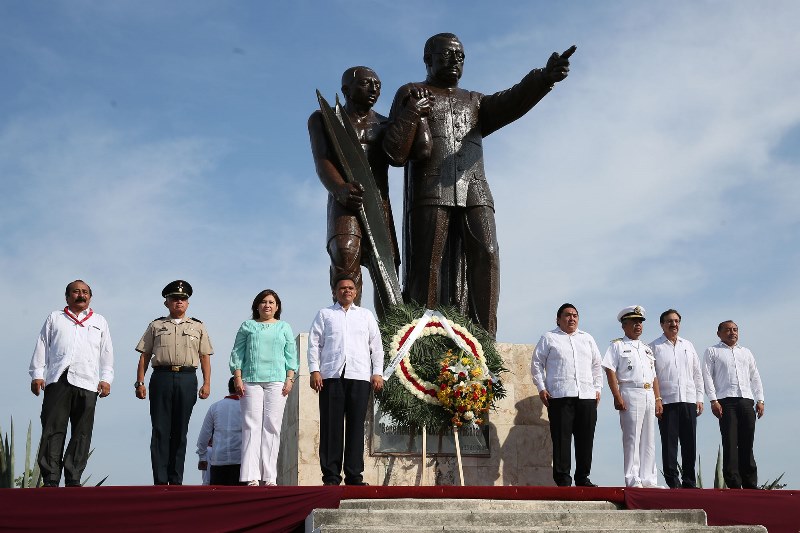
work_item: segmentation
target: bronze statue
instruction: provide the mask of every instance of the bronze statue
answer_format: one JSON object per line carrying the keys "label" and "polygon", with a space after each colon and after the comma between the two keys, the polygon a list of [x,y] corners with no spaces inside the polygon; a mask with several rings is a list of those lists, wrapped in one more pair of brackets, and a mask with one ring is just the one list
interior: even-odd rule
{"label": "bronze statue", "polygon": [[[405,165],[404,226],[404,298],[431,307],[441,304],[453,305],[481,325],[494,337],[496,333],[499,290],[499,258],[493,199],[484,173],[482,138],[521,117],[535,105],[559,82],[568,76],[569,58],[575,50],[574,46],[562,54],[553,53],[543,69],[534,69],[512,88],[490,95],[458,88],[465,58],[463,46],[455,34],[443,33],[432,36],[425,44],[423,57],[427,70],[425,82],[406,84],[398,90],[393,103],[383,145],[392,165]],[[409,120],[409,105],[418,108],[418,120]],[[429,129],[429,134],[420,136],[419,129]]]}
{"label": "bronze statue", "polygon": [[[342,166],[333,148],[320,111],[316,111],[309,117],[308,126],[312,151],[318,176],[329,193],[328,201],[327,250],[331,260],[330,275],[331,282],[338,274],[350,274],[357,284],[359,306],[362,285],[361,264],[365,262],[362,244],[363,231],[356,214],[363,204],[363,187],[356,183],[348,183],[343,176]],[[358,66],[349,68],[343,73],[341,90],[345,99],[344,114],[353,126],[365,152],[374,178],[380,192],[386,227],[389,231],[395,269],[399,264],[399,257],[388,193],[388,159],[381,147],[387,119],[372,109],[380,95],[381,85],[380,79],[372,69]],[[376,290],[376,306],[379,305]]]}
{"label": "bronze statue", "polygon": [[[331,283],[340,274],[349,274],[357,285],[359,306],[362,285],[361,264],[368,265],[375,288],[375,307],[377,315],[382,318],[384,308],[402,301],[396,273],[400,260],[388,192],[388,171],[389,161],[382,147],[387,119],[372,109],[380,95],[381,83],[376,73],[367,67],[360,66],[347,69],[342,76],[342,90],[345,100],[344,107],[331,108],[318,91],[321,109],[310,116],[308,124],[312,150],[318,176],[329,193],[328,206],[327,248],[331,261],[330,275]],[[408,106],[403,116],[427,112],[426,103],[414,90],[415,103]]]}

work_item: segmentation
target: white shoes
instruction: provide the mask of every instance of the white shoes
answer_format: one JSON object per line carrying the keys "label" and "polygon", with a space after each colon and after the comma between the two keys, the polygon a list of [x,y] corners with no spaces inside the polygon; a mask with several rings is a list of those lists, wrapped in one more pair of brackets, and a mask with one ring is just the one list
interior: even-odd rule
{"label": "white shoes", "polygon": [[257,480],[250,480],[252,481],[248,481],[247,486],[259,486],[259,481]]}

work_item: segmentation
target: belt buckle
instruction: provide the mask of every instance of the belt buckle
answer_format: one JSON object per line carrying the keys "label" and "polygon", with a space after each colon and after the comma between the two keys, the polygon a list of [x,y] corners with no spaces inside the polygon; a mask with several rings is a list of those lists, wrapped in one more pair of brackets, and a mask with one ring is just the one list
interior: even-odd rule
{"label": "belt buckle", "polygon": [[643,388],[647,390],[651,388],[651,384],[649,383],[644,383]]}
{"label": "belt buckle", "polygon": [[178,366],[174,365],[169,367],[171,372],[180,372],[181,368],[181,366]]}

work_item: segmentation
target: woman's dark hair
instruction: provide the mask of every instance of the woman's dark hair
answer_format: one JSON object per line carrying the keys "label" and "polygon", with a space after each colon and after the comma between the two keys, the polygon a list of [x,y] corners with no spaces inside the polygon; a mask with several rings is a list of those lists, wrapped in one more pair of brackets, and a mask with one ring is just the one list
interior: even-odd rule
{"label": "woman's dark hair", "polygon": [[261,302],[266,296],[271,295],[273,296],[277,304],[277,309],[274,315],[275,319],[280,319],[282,309],[282,305],[281,300],[277,293],[270,289],[265,289],[258,293],[258,294],[253,301],[251,308],[253,321],[260,318],[258,307]]}

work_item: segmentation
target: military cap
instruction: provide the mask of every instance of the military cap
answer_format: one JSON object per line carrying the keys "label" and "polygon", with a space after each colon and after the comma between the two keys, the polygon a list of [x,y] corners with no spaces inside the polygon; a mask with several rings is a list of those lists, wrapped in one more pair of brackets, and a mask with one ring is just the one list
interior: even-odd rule
{"label": "military cap", "polygon": [[625,319],[634,318],[638,318],[642,320],[646,320],[645,315],[645,309],[640,306],[627,306],[620,311],[617,316],[618,320],[621,322]]}
{"label": "military cap", "polygon": [[183,280],[177,280],[166,285],[162,291],[162,297],[167,298],[171,296],[182,296],[187,298],[191,297],[193,291],[191,285],[187,282]]}

